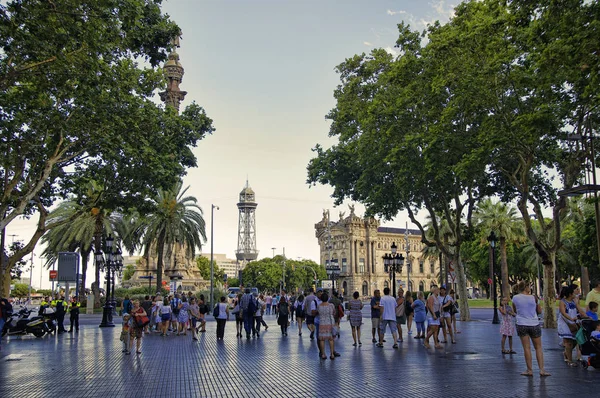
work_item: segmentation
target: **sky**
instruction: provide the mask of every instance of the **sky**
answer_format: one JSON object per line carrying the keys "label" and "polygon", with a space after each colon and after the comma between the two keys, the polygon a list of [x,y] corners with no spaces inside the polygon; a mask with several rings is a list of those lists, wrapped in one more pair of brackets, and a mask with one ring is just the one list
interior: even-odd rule
{"label": "sky", "polygon": [[[180,88],[188,93],[182,106],[195,102],[205,109],[217,131],[200,142],[194,150],[199,167],[188,170],[183,186],[190,186],[188,193],[196,197],[206,219],[208,239],[201,252],[210,252],[211,204],[220,207],[214,213],[214,251],[234,258],[237,244],[238,210],[236,206],[239,193],[248,181],[255,192],[258,205],[256,212],[257,244],[260,258],[282,253],[284,247],[287,258],[305,258],[317,261],[320,253],[313,225],[321,220],[323,209],[331,209],[331,219],[337,221],[339,210],[349,214],[347,203],[334,209],[331,186],[307,186],[307,166],[313,155],[312,149],[317,143],[327,147],[336,142],[328,137],[329,125],[324,116],[336,105],[332,94],[340,81],[334,67],[356,54],[367,53],[374,48],[384,48],[393,53],[398,24],[403,20],[419,31],[435,21],[446,22],[452,15],[453,6],[459,1],[399,0],[395,1],[367,0],[267,0],[165,0],[162,7],[182,29],[182,37],[178,51],[185,74]],[[7,243],[14,239],[29,239],[33,231],[33,221],[19,220],[7,226]],[[38,244],[34,253],[33,286],[50,287],[46,270],[40,273],[42,247]],[[396,219],[384,225],[403,227],[408,219],[407,214],[399,213]],[[357,214],[362,215],[364,208],[357,203]]]}

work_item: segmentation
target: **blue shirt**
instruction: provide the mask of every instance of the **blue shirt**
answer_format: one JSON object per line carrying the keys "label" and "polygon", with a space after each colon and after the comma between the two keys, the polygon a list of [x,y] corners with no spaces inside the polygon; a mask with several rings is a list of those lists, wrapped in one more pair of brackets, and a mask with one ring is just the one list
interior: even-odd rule
{"label": "blue shirt", "polygon": [[374,307],[379,304],[380,300],[380,298],[378,298],[372,297],[371,300],[370,304],[371,308],[371,318],[379,318],[380,316],[380,310],[379,308],[375,309]]}
{"label": "blue shirt", "polygon": [[413,302],[414,308],[414,321],[417,322],[424,322],[426,319],[426,306],[425,304],[422,300],[418,299]]}
{"label": "blue shirt", "polygon": [[595,321],[598,321],[598,315],[597,313],[590,310],[589,309],[586,313],[586,315],[590,318]]}

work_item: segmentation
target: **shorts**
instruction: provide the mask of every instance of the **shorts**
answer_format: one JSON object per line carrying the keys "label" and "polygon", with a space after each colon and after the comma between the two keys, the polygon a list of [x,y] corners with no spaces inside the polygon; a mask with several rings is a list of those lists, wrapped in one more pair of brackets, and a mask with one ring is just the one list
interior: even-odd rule
{"label": "shorts", "polygon": [[396,321],[397,323],[402,325],[406,324],[407,319],[405,315],[401,316],[396,316]]}
{"label": "shorts", "polygon": [[396,321],[390,320],[381,320],[380,327],[380,331],[383,333],[385,333],[386,326],[389,326],[389,328],[392,333],[396,333],[397,331],[397,325]]}
{"label": "shorts", "polygon": [[440,319],[435,319],[432,317],[428,317],[427,320],[429,326],[439,326],[440,324]]}
{"label": "shorts", "polygon": [[540,325],[533,326],[517,325],[516,324],[516,328],[518,336],[521,337],[529,336],[532,338],[540,338],[542,334],[542,330]]}
{"label": "shorts", "polygon": [[372,328],[374,329],[378,329],[380,326],[381,319],[378,317],[374,318],[371,318],[372,324]]}
{"label": "shorts", "polygon": [[307,314],[306,319],[306,321],[305,321],[307,325],[314,324],[315,324],[315,317],[313,316],[308,316]]}
{"label": "shorts", "polygon": [[130,336],[133,338],[141,339],[143,334],[143,329],[141,328],[135,327],[131,327],[130,330]]}
{"label": "shorts", "polygon": [[451,318],[451,313],[449,312],[443,312],[441,316],[443,317],[441,318]]}
{"label": "shorts", "polygon": [[165,314],[162,314],[161,316],[161,320],[162,322],[166,322],[171,320],[171,314],[169,313]]}

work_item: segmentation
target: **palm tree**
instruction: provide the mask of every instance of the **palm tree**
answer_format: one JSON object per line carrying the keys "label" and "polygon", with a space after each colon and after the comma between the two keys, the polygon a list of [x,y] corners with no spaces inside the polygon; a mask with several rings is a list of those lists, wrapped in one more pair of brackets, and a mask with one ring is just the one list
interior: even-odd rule
{"label": "palm tree", "polygon": [[[108,234],[113,232],[114,217],[106,210],[99,207],[99,202],[103,191],[101,186],[92,180],[87,187],[85,200],[81,201],[71,199],[60,203],[58,207],[50,213],[49,219],[58,221],[64,219],[70,219],[74,221],[51,229],[42,237],[42,242],[48,244],[42,255],[46,258],[46,267],[51,266],[58,258],[58,253],[62,251],[79,251],[82,259],[82,282],[78,289],[85,289],[89,256],[94,247],[98,249],[101,245],[101,239],[104,232]],[[100,303],[100,269],[96,265],[95,274],[95,282],[93,288],[96,303]]]}
{"label": "palm tree", "polygon": [[511,206],[501,202],[494,202],[489,198],[482,201],[478,206],[474,214],[476,221],[484,236],[488,236],[493,231],[498,235],[501,257],[501,271],[502,293],[503,297],[510,297],[510,290],[508,270],[507,251],[507,242],[513,242],[517,243],[524,240],[524,235],[522,223],[517,216],[517,210]]}
{"label": "palm tree", "polygon": [[202,210],[197,204],[196,198],[191,196],[184,196],[189,188],[182,189],[182,182],[178,181],[171,190],[159,189],[156,197],[152,199],[153,211],[146,216],[146,227],[144,235],[144,244],[147,250],[152,243],[156,242],[157,258],[157,292],[162,288],[163,258],[165,247],[170,247],[177,243],[185,246],[189,255],[194,256],[196,248],[201,248],[202,244],[206,239],[205,223]]}

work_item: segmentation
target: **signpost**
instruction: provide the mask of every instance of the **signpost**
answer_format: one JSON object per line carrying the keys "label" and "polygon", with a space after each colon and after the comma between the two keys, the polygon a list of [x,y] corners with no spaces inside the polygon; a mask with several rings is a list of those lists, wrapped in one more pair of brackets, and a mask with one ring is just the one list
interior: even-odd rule
{"label": "signpost", "polygon": [[69,283],[73,281],[76,285],[76,290],[75,295],[78,296],[78,292],[79,290],[78,285],[79,261],[80,257],[78,253],[74,252],[58,252],[58,263],[57,280],[60,282],[66,282],[65,297],[66,300],[69,301]]}
{"label": "signpost", "polygon": [[331,284],[332,294],[333,296],[333,291],[335,288],[335,279],[337,275],[338,277],[341,271],[341,270],[337,262],[337,260],[333,260],[332,262],[327,264],[326,267],[326,273],[330,276],[331,280]]}
{"label": "signpost", "polygon": [[49,281],[53,282],[57,280],[58,276],[58,271],[54,270],[50,270],[49,273]]}

